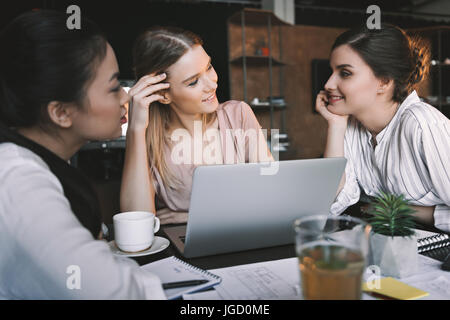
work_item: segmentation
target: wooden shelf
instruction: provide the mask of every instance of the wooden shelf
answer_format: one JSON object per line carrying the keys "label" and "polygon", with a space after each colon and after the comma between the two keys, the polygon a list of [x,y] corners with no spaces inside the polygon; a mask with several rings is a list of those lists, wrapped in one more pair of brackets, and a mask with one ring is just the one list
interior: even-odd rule
{"label": "wooden shelf", "polygon": [[125,149],[126,145],[126,138],[122,136],[122,137],[113,140],[97,141],[92,141],[84,145],[81,149],[81,151],[97,150],[114,149]]}
{"label": "wooden shelf", "polygon": [[413,28],[405,30],[409,33],[412,32],[427,32],[446,31],[450,31],[450,26],[447,26],[443,25],[441,26],[434,26],[419,28]]}
{"label": "wooden shelf", "polygon": [[434,69],[442,68],[445,69],[449,69],[450,71],[450,64],[441,64],[437,65],[433,65],[431,66],[433,70]]}
{"label": "wooden shelf", "polygon": [[[253,111],[270,111],[271,107],[272,106],[268,104],[266,105],[259,105],[249,104]],[[288,104],[274,104],[272,105],[274,110],[282,110],[286,109],[287,105]]]}
{"label": "wooden shelf", "polygon": [[[268,26],[268,18],[270,15],[271,24],[272,26],[291,25],[291,24],[283,21],[278,18],[272,11],[268,10],[255,9],[249,8],[244,8],[245,24],[248,25],[257,25]],[[241,25],[242,21],[241,20],[242,15],[242,11],[239,11],[231,16],[228,21],[232,24]]]}
{"label": "wooden shelf", "polygon": [[[275,66],[285,66],[286,64],[272,57],[266,56],[245,56],[246,63],[247,65],[260,66],[265,66],[269,65],[270,60],[272,61],[272,65]],[[232,64],[241,64],[242,66],[243,62],[244,56],[241,56],[230,60],[231,65]]]}
{"label": "wooden shelf", "polygon": [[[282,36],[292,25],[279,19],[272,11],[248,8],[235,13],[227,20],[228,28],[228,37],[230,81],[230,98],[247,102],[257,116],[259,122],[266,128],[280,128],[280,132],[285,132],[287,107],[286,102],[278,103],[275,97],[284,97],[285,67],[290,64],[284,61]],[[268,100],[253,104],[256,100],[250,101],[254,96]],[[261,55],[262,52],[269,55]],[[268,47],[269,51],[263,50]]]}

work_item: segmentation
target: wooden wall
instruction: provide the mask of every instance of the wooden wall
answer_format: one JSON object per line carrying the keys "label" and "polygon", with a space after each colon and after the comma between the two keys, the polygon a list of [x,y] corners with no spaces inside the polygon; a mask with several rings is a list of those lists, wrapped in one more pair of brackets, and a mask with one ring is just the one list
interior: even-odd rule
{"label": "wooden wall", "polygon": [[[279,82],[279,67],[273,67],[273,96],[283,93],[288,106],[285,115],[286,128],[290,141],[290,152],[284,154],[280,152],[280,159],[298,159],[319,157],[323,154],[326,138],[326,121],[318,114],[313,112],[312,99],[311,93],[312,89],[311,59],[328,59],[331,47],[335,39],[344,29],[297,25],[295,26],[277,26],[273,28],[272,44],[274,57],[286,63],[281,88]],[[267,98],[268,94],[268,74],[267,67],[249,67],[247,77],[248,95],[246,100],[251,101],[254,97]],[[242,67],[231,64],[230,69],[230,77],[231,99],[243,100],[243,78]],[[242,54],[241,35],[242,35],[240,26],[229,24],[230,60]],[[267,29],[259,27],[259,30],[247,29],[246,36],[247,43],[245,52],[250,55],[254,53],[254,42],[267,34]],[[255,113],[263,128],[270,128],[270,115],[268,111],[256,111]],[[274,123],[274,129],[280,128],[281,118],[281,112],[275,110]],[[282,53],[278,50],[279,32],[278,28],[281,28]]]}
{"label": "wooden wall", "polygon": [[336,37],[344,31],[344,29],[297,25],[286,29],[286,50],[285,48],[286,59],[290,64],[286,69],[285,92],[286,100],[290,106],[287,112],[287,131],[291,141],[291,147],[294,151],[292,159],[311,158],[321,157],[325,148],[327,128],[326,122],[320,114],[313,112],[312,98],[312,84],[311,63],[312,59],[329,59],[331,47]]}

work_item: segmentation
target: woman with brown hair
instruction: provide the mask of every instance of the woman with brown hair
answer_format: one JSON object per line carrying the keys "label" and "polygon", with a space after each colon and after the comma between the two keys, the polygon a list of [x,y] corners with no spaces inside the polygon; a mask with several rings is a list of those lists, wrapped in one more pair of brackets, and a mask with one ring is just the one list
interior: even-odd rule
{"label": "woman with brown hair", "polygon": [[[211,63],[211,59],[203,48],[201,39],[191,32],[173,28],[149,29],[137,39],[133,52],[135,75],[139,80],[129,93],[131,99],[129,124],[127,132],[127,145],[121,191],[121,210],[143,210],[157,213],[162,224],[186,222],[189,206],[193,171],[198,165],[248,162],[273,161],[260,126],[250,107],[246,103],[239,101],[229,101],[219,104],[216,95],[218,77]],[[155,199],[161,204],[160,209],[155,206]]]}
{"label": "woman with brown hair", "polygon": [[365,196],[376,196],[381,191],[398,195],[403,194],[416,211],[415,218],[424,225],[434,226],[442,230],[450,231],[450,121],[435,108],[421,101],[414,89],[428,74],[430,54],[428,48],[422,45],[419,39],[411,38],[400,28],[390,25],[383,25],[381,29],[369,30],[366,26],[345,32],[337,38],[332,48],[330,63],[333,72],[324,89],[317,97],[316,109],[328,122],[328,134],[325,152],[325,157],[336,157],[345,156],[348,160],[346,170],[341,182],[338,195],[331,209],[333,214],[338,214]]}

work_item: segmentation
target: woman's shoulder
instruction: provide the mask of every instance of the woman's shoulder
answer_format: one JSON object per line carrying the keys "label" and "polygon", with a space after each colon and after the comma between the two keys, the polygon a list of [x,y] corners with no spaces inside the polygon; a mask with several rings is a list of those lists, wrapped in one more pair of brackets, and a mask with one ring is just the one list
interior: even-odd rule
{"label": "woman's shoulder", "polygon": [[228,113],[239,113],[251,111],[251,109],[249,105],[243,101],[233,100],[228,100],[228,101],[221,103],[218,108],[217,111],[221,110]]}
{"label": "woman's shoulder", "polygon": [[449,119],[444,115],[436,108],[427,103],[420,101],[419,101],[407,106],[401,116],[401,121],[404,122],[415,123],[421,127],[438,126],[444,124],[449,125]]}
{"label": "woman's shoulder", "polygon": [[442,136],[445,141],[449,139],[448,133],[450,130],[450,120],[436,108],[422,101],[417,101],[412,104],[406,106],[400,117],[400,124],[399,128],[402,135],[410,141],[414,141],[414,145],[420,140],[440,140],[443,138],[437,138]]}
{"label": "woman's shoulder", "polygon": [[243,101],[234,100],[230,100],[220,104],[217,110],[218,114],[222,113],[226,114],[227,118],[234,123],[241,123],[247,119],[249,115],[252,116],[253,112],[251,108],[248,104]]}
{"label": "woman's shoulder", "polygon": [[48,167],[45,163],[38,155],[26,148],[10,142],[6,142],[4,143],[0,143],[0,162],[6,165],[7,163],[12,164],[16,164],[35,163],[41,166]]}
{"label": "woman's shoulder", "polygon": [[[0,185],[0,199],[9,205],[13,205],[20,203],[21,199],[25,198],[32,195],[34,199],[40,198],[45,199],[51,194],[52,200],[58,201],[64,197],[63,187],[58,179],[43,160],[37,155],[26,148],[8,142],[0,144],[0,181],[3,181]],[[53,198],[57,194],[60,198]]]}
{"label": "woman's shoulder", "polygon": [[39,156],[28,149],[10,142],[0,143],[0,176],[6,177],[6,175],[11,176],[15,172],[30,172],[31,170],[36,171],[47,172],[51,173],[51,172],[47,165]]}

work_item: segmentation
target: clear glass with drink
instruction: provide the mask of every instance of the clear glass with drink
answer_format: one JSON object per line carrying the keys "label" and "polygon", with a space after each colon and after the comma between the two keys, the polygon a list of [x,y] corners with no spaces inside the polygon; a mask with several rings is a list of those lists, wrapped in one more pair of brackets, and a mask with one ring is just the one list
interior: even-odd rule
{"label": "clear glass with drink", "polygon": [[338,216],[315,215],[299,218],[294,223],[296,242],[296,250],[299,262],[300,274],[303,295],[304,299],[319,300],[335,299],[340,300],[352,300],[361,299],[362,285],[362,278],[365,267],[368,250],[368,240],[371,226],[359,219],[346,216]]}

